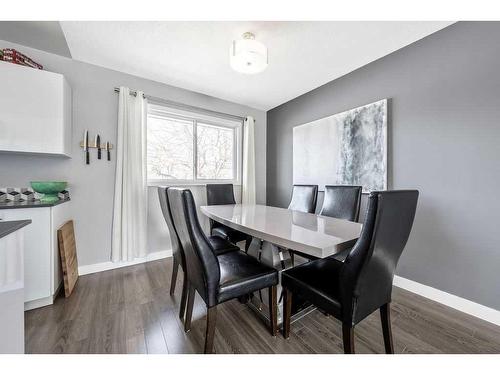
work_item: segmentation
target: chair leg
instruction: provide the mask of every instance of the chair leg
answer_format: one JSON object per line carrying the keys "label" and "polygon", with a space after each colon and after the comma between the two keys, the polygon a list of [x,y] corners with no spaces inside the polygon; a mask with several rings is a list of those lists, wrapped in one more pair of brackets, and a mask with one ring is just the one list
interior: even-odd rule
{"label": "chair leg", "polygon": [[186,309],[187,298],[188,290],[188,283],[187,274],[184,270],[183,285],[183,286],[180,304],[179,317],[182,321],[184,318],[185,313]]}
{"label": "chair leg", "polygon": [[289,251],[291,262],[292,268],[294,265],[294,253],[291,251]]}
{"label": "chair leg", "polygon": [[207,317],[206,332],[205,341],[204,354],[213,354],[213,348],[215,332],[217,312],[217,306],[207,307]]}
{"label": "chair leg", "polygon": [[284,301],[283,305],[284,307],[283,328],[283,335],[285,339],[288,339],[290,334],[291,319],[292,299],[292,294],[289,290],[285,289],[283,289]]}
{"label": "chair leg", "polygon": [[380,311],[382,327],[384,340],[385,349],[387,354],[394,354],[394,349],[393,345],[392,332],[390,318],[390,303],[388,303],[380,307]]}
{"label": "chair leg", "polygon": [[354,328],[353,326],[349,324],[343,323],[342,327],[343,335],[343,339],[344,353],[347,354],[353,354],[355,353],[354,346]]}
{"label": "chair leg", "polygon": [[276,336],[277,326],[277,286],[275,285],[268,288],[269,300],[269,309],[271,336]]}
{"label": "chair leg", "polygon": [[179,264],[175,258],[174,258],[173,262],[173,266],[171,282],[170,291],[170,295],[173,295],[175,291],[175,288],[177,279]]}
{"label": "chair leg", "polygon": [[195,296],[195,288],[189,284],[188,289],[188,294],[186,310],[186,314],[184,324],[184,331],[186,332],[190,331],[191,327],[192,314]]}

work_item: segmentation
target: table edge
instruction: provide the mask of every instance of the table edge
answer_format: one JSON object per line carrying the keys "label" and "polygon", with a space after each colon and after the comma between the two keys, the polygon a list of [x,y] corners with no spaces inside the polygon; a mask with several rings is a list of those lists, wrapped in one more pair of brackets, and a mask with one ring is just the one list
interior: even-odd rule
{"label": "table edge", "polygon": [[[241,231],[252,236],[269,242],[281,247],[306,253],[320,258],[324,258],[341,252],[353,246],[359,237],[354,239],[348,240],[339,244],[333,245],[325,249],[321,249],[316,247],[308,246],[301,243],[274,236],[274,235],[251,228],[242,226],[224,218],[218,217],[214,215],[205,209],[211,205],[204,205],[199,207],[203,214],[211,219],[221,223],[233,229]],[[239,204],[227,205],[228,206],[234,206]],[[311,214],[310,215],[320,216],[321,215]],[[269,208],[274,206],[265,206]],[[278,207],[274,208],[283,209]]]}

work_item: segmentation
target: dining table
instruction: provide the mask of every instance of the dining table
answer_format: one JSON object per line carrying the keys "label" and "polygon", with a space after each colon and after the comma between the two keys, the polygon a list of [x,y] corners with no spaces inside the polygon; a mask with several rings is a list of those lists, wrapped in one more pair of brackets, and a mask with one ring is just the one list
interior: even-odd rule
{"label": "dining table", "polygon": [[[247,253],[261,262],[278,270],[281,279],[281,272],[287,269],[316,258],[326,258],[347,250],[353,246],[361,233],[362,224],[346,220],[281,208],[257,204],[233,204],[231,205],[209,205],[200,207],[201,212],[209,218],[226,226],[244,233],[253,237]],[[267,290],[263,290],[248,296],[244,302],[262,318],[268,321]],[[295,297],[292,308],[292,321],[299,319],[314,309],[307,301]],[[283,312],[281,286],[278,285],[279,302],[278,307],[278,324],[282,323]],[[290,251],[305,254],[301,262],[296,256],[292,262]]]}

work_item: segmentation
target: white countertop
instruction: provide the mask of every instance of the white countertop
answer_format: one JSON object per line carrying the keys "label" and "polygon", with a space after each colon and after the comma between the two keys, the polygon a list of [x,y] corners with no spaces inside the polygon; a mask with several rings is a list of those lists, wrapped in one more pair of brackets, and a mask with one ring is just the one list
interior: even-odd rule
{"label": "white countertop", "polygon": [[235,205],[224,205],[202,206],[201,211],[210,218],[232,228],[283,247],[299,251],[321,258],[327,257],[352,246],[360,235],[362,224],[333,218],[275,207],[260,205],[253,205],[237,204]]}

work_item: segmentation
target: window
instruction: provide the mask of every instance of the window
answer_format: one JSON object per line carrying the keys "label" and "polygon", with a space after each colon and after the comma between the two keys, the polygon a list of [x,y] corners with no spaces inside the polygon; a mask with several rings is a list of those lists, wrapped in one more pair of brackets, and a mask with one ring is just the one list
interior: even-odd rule
{"label": "window", "polygon": [[221,118],[150,104],[148,108],[147,129],[147,163],[148,181],[153,184],[162,182],[177,183],[181,184],[189,183],[226,182],[239,183],[240,179],[241,151],[241,131],[242,123],[236,120]]}

